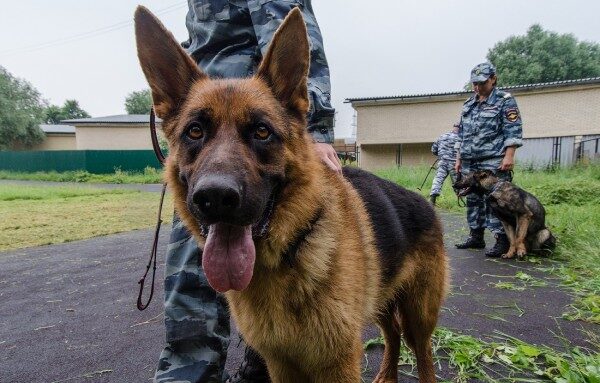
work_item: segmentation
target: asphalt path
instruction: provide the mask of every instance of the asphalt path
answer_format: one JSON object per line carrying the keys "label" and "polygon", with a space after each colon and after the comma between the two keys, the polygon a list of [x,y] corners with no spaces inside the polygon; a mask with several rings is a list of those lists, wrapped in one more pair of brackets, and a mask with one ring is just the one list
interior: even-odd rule
{"label": "asphalt path", "polygon": [[[168,227],[161,233],[155,297],[149,308],[142,312],[136,310],[137,282],[147,263],[153,232],[149,230],[140,230],[63,244],[0,252],[0,382],[147,382],[151,380],[164,339],[162,306],[163,266]],[[455,331],[485,339],[492,339],[497,330],[531,343],[559,348],[573,345],[588,346],[584,330],[599,331],[598,326],[580,322],[570,322],[559,318],[573,300],[568,292],[561,288],[558,281],[537,270],[539,265],[535,263],[485,259],[482,251],[455,250],[451,244],[465,234],[463,217],[443,213],[448,253],[452,272],[452,290],[445,303],[439,324]],[[523,291],[499,290],[491,285],[499,281],[513,281],[518,270],[545,280],[549,285],[542,287],[529,287]],[[374,347],[365,356],[364,379],[369,382],[374,376],[381,360],[381,347]],[[243,349],[238,344],[238,335],[233,333],[226,369],[233,372],[241,360]],[[449,379],[454,375],[443,365],[437,371],[439,377]],[[369,327],[364,335],[365,340],[379,335],[376,327]],[[554,334],[563,334],[568,343],[563,342]]]}

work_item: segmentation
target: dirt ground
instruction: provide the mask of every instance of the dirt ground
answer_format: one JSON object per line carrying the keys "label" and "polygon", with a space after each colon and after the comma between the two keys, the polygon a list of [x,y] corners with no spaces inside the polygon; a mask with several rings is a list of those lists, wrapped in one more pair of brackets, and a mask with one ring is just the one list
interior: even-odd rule
{"label": "dirt ground", "polygon": [[[164,339],[162,304],[162,281],[164,257],[169,228],[165,227],[161,236],[155,296],[150,308],[140,313],[135,306],[138,288],[137,282],[144,270],[151,244],[152,230],[135,231],[75,242],[0,253],[0,382],[147,382],[151,380]],[[459,332],[482,338],[492,337],[496,330],[514,336],[530,343],[560,348],[566,346],[552,334],[562,333],[571,345],[588,346],[582,329],[598,331],[598,326],[559,318],[573,298],[559,286],[559,282],[536,270],[533,263],[486,259],[481,251],[455,250],[452,244],[465,234],[463,217],[444,215],[447,246],[452,272],[452,291],[444,305],[439,324]],[[528,288],[524,291],[499,290],[490,285],[521,270],[547,281],[548,286]],[[381,358],[381,347],[376,347],[367,353],[364,377],[368,382],[374,377]],[[227,367],[232,372],[241,360],[242,348],[238,346],[237,335],[233,333]],[[454,374],[443,365],[437,372],[440,378],[450,379]],[[365,340],[377,336],[379,332],[371,326],[365,333]],[[520,309],[509,308],[516,303]]]}

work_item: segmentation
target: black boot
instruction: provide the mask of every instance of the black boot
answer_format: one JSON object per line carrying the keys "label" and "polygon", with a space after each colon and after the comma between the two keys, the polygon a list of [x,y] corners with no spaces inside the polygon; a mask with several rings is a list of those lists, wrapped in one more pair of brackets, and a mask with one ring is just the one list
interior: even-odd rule
{"label": "black boot", "polygon": [[244,353],[244,359],[235,375],[227,380],[226,383],[270,383],[268,372],[264,359],[254,350],[248,346],[247,346]]}
{"label": "black boot", "polygon": [[484,233],[484,228],[479,229],[471,229],[469,237],[462,243],[456,244],[455,243],[455,247],[459,249],[481,249],[485,248]]}
{"label": "black boot", "polygon": [[496,242],[493,248],[485,252],[486,257],[498,258],[507,253],[510,247],[510,243],[506,234],[496,234]]}
{"label": "black boot", "polygon": [[433,206],[436,206],[436,200],[438,196],[437,194],[434,194],[430,195],[430,201]]}

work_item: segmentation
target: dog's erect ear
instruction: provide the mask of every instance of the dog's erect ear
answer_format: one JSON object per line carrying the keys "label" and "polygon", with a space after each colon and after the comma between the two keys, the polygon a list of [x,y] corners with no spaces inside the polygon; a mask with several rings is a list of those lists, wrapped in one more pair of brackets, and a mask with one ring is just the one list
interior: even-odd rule
{"label": "dog's erect ear", "polygon": [[179,46],[174,37],[148,9],[139,5],[135,13],[135,28],[138,56],[142,69],[151,88],[153,102],[156,114],[162,118],[167,118],[175,112],[182,101],[186,96],[193,82],[207,76],[199,70],[196,64],[186,52]]}
{"label": "dog's erect ear", "polygon": [[487,170],[479,170],[474,173],[474,178],[479,182],[489,178],[487,177],[495,177],[495,175],[494,171],[485,169]]}
{"label": "dog's erect ear", "polygon": [[307,78],[310,60],[310,54],[307,30],[299,8],[294,8],[286,17],[276,32],[264,57],[257,72],[258,76],[267,82],[276,97],[288,110],[304,117],[308,111],[309,103],[307,89]]}

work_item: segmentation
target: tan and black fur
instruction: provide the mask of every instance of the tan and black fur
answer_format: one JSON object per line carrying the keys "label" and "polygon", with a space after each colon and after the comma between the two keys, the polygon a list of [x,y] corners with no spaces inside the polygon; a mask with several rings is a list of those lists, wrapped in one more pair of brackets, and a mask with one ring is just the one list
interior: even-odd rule
{"label": "tan and black fur", "polygon": [[510,249],[501,257],[509,259],[516,255],[521,259],[528,253],[540,254],[544,255],[550,253],[557,241],[545,224],[545,209],[538,199],[530,193],[507,181],[501,181],[491,170],[480,170],[461,176],[453,186],[460,196],[474,193],[484,196],[491,209],[501,222],[504,228],[510,243]]}
{"label": "tan and black fur", "polygon": [[149,11],[140,6],[135,14],[138,55],[152,91],[155,110],[163,120],[163,129],[170,146],[165,176],[174,194],[175,208],[203,251],[203,265],[211,286],[224,292],[237,325],[245,340],[265,358],[273,382],[359,382],[362,353],[361,334],[367,323],[374,320],[383,331],[386,344],[383,363],[375,382],[396,382],[401,332],[416,355],[421,382],[435,382],[431,340],[447,285],[447,265],[440,222],[427,202],[416,194],[357,169],[345,169],[343,177],[327,168],[317,157],[305,126],[308,103],[306,82],[309,63],[309,49],[306,29],[300,11],[293,10],[281,25],[254,77],[245,79],[209,79],[184,52],[171,35]]}

